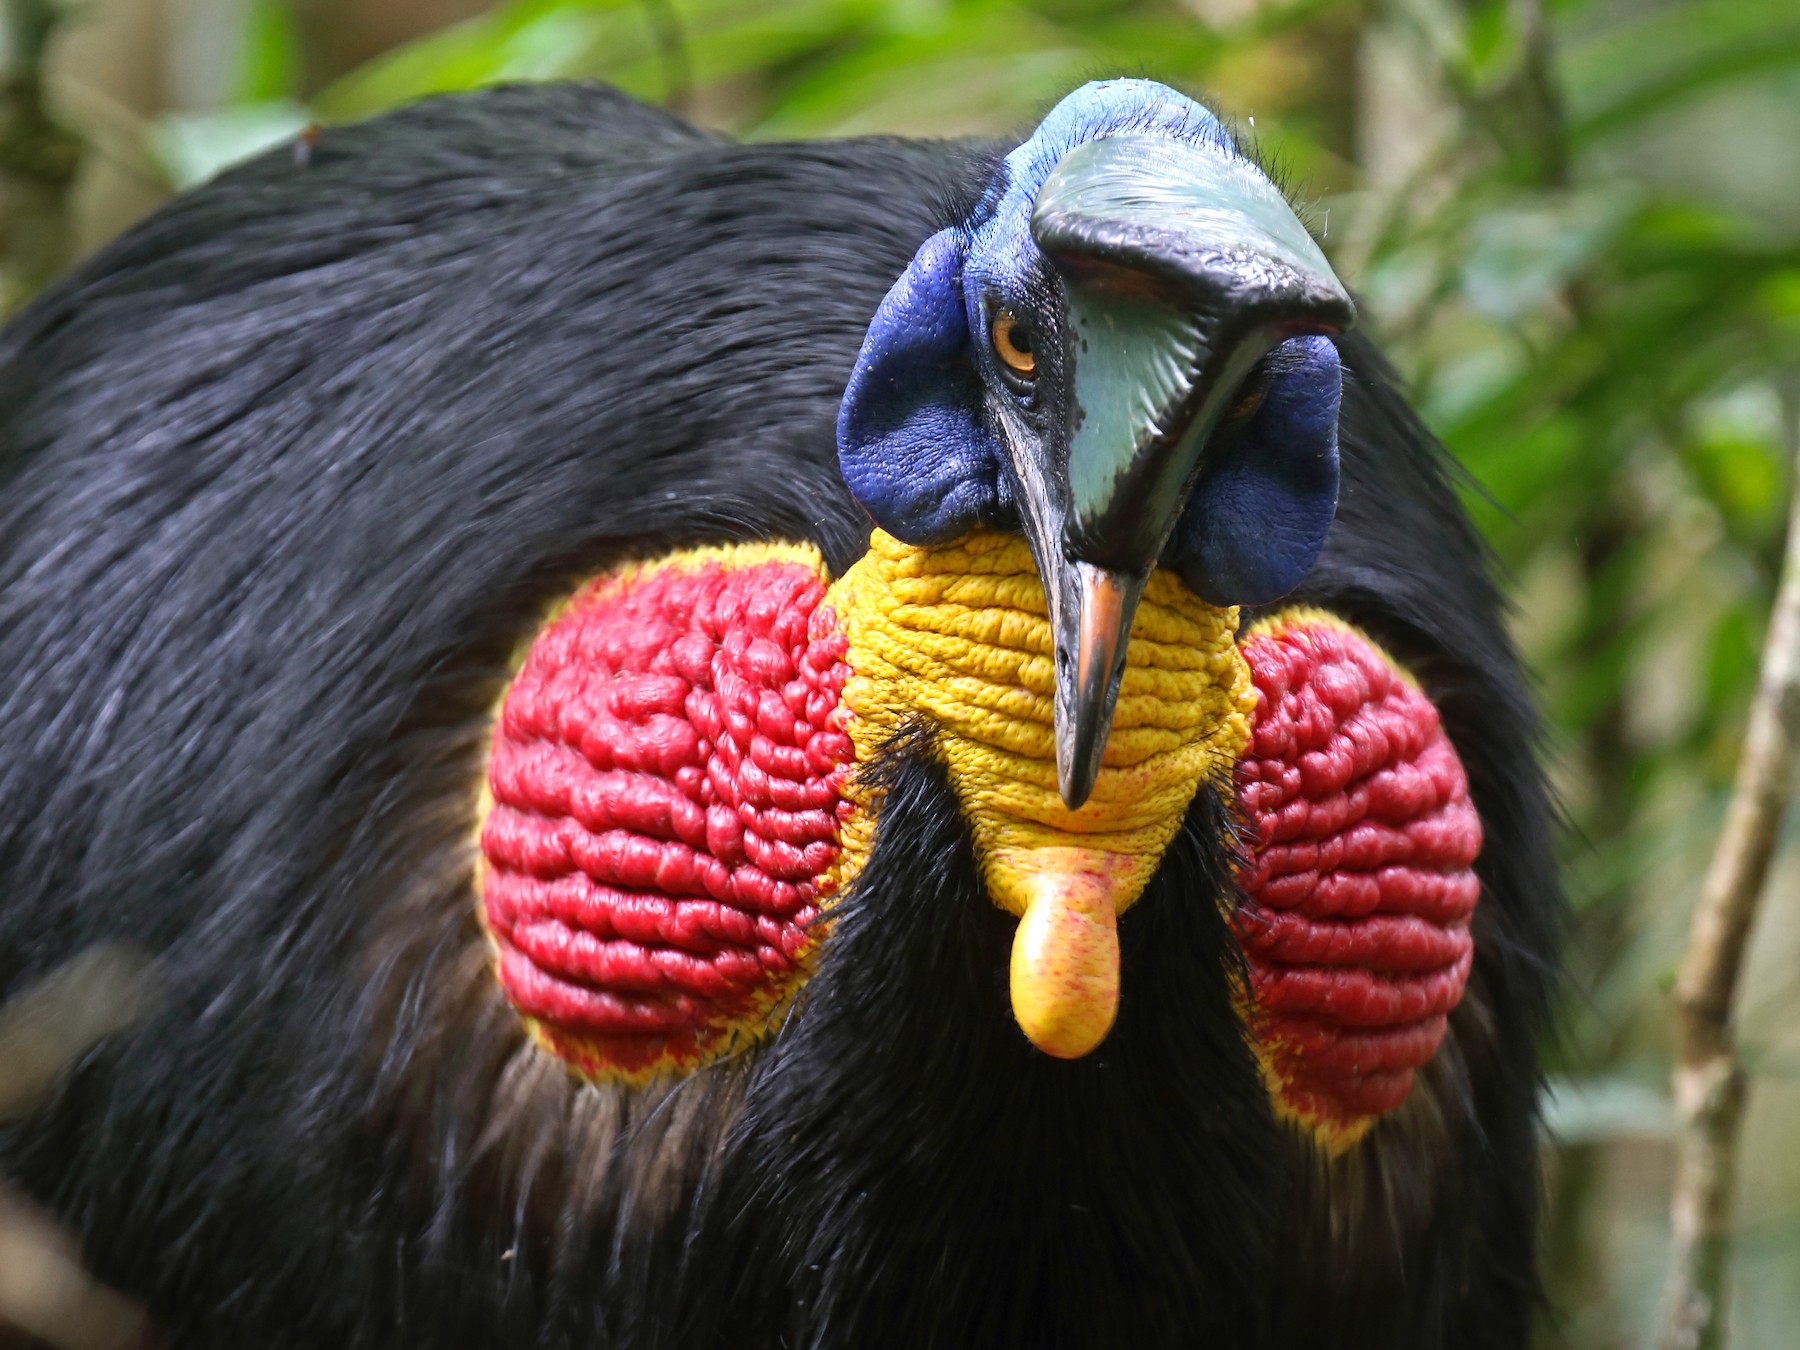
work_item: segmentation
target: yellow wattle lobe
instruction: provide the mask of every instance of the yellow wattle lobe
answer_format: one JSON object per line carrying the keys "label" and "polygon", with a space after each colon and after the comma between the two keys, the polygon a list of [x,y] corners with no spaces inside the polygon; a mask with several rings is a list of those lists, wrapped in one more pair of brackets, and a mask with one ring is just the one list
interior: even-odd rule
{"label": "yellow wattle lobe", "polygon": [[[1058,790],[1054,745],[1052,636],[1042,585],[1023,537],[982,529],[942,546],[909,546],[877,530],[867,554],[830,588],[827,598],[849,643],[843,702],[858,764],[867,764],[894,735],[916,719],[928,725],[972,834],[984,882],[994,903],[1022,919],[1012,955],[1012,1002],[1021,1027],[1045,1052],[1071,1058],[1094,1049],[1111,1025],[1119,994],[1116,919],[1143,891],[1203,781],[1225,788],[1248,739],[1255,692],[1235,639],[1237,611],[1207,605],[1167,571],[1153,572],[1133,624],[1115,716],[1093,792],[1080,809],[1068,809]],[[835,883],[848,884],[873,846],[878,789],[855,783]]]}
{"label": "yellow wattle lobe", "polygon": [[1079,1058],[1095,1049],[1110,1030],[1116,1016],[1119,990],[1119,953],[1115,889],[1106,873],[1088,870],[1105,855],[1072,848],[1031,877],[1033,892],[1015,934],[1010,963],[1011,996],[1015,1019],[1028,1038],[1044,1052],[1058,1058]]}

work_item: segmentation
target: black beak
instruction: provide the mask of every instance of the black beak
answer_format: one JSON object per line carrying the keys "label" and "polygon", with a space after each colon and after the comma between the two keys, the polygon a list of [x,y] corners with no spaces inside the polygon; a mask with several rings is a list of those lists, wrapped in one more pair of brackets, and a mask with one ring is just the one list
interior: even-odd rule
{"label": "black beak", "polygon": [[1056,659],[1055,727],[1059,790],[1070,809],[1086,802],[1101,767],[1139,599],[1194,487],[1209,439],[1238,387],[1270,348],[1292,336],[1341,331],[1354,321],[1353,305],[1304,227],[1266,176],[1228,149],[1150,135],[1120,135],[1087,142],[1062,159],[1035,200],[1031,226],[1036,242],[1067,282],[1073,373],[1068,438],[1060,445],[1013,446],[1014,467],[1024,494],[1024,527],[1050,600]]}

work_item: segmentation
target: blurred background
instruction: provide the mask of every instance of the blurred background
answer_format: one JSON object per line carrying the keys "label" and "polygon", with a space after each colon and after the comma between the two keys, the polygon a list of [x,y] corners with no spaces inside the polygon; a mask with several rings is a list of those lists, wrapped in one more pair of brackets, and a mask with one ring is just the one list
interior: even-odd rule
{"label": "blurred background", "polygon": [[[1469,471],[1466,498],[1513,579],[1516,635],[1540,679],[1551,761],[1571,825],[1563,847],[1574,914],[1549,1113],[1547,1268],[1560,1312],[1541,1327],[1545,1348],[1647,1345],[1663,1266],[1671,1156],[1669,987],[1734,767],[1774,583],[1800,418],[1800,2],[1788,0],[525,0],[0,0],[9,23],[0,66],[0,306],[10,307],[171,194],[311,125],[364,117],[431,93],[517,79],[604,78],[709,125],[752,138],[1019,131],[1081,79],[1121,71],[1163,78],[1207,99],[1280,171],[1436,430]],[[1739,1214],[1733,1345],[1791,1350],[1800,1336],[1800,857],[1784,846],[1759,924],[1741,1006],[1741,1045],[1753,1077]],[[8,1261],[0,1195],[0,1268]]]}

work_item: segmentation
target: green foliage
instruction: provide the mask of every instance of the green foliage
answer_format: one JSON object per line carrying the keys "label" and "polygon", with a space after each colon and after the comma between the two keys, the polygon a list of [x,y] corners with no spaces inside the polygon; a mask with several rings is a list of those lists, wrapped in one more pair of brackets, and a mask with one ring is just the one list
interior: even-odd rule
{"label": "green foliage", "polygon": [[1647,6],[1630,21],[1604,27],[1566,50],[1563,86],[1569,93],[1571,137],[1588,142],[1631,132],[1638,124],[1677,112],[1685,103],[1720,88],[1800,66],[1800,11],[1788,0],[1703,0],[1671,6]]}

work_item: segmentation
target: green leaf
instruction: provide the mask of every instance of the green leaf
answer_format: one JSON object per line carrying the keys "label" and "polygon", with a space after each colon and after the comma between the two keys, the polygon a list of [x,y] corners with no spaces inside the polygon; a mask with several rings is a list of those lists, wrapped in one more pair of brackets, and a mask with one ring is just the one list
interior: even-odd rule
{"label": "green leaf", "polygon": [[365,65],[322,91],[314,103],[322,118],[335,121],[352,120],[394,108],[431,94],[465,91],[500,82],[600,75],[607,64],[648,49],[653,42],[645,17],[633,0],[514,0],[489,14],[450,28]]}
{"label": "green leaf", "polygon": [[1542,1112],[1544,1129],[1555,1142],[1566,1145],[1624,1138],[1666,1139],[1675,1133],[1674,1110],[1663,1085],[1654,1086],[1619,1074],[1584,1078],[1553,1078],[1547,1085]]}
{"label": "green leaf", "polygon": [[1481,215],[1472,229],[1462,270],[1462,288],[1476,310],[1502,322],[1515,323],[1552,300],[1557,292],[1615,241],[1636,205],[1637,195],[1628,188],[1598,188],[1581,191],[1540,195],[1497,204]]}
{"label": "green leaf", "polygon": [[1462,76],[1471,88],[1481,90],[1494,88],[1516,68],[1522,49],[1522,29],[1508,0],[1477,0],[1467,17],[1460,63]]}
{"label": "green leaf", "polygon": [[237,103],[270,103],[294,98],[298,89],[301,66],[300,38],[291,7],[287,0],[248,0],[233,101]]}
{"label": "green leaf", "polygon": [[313,120],[307,110],[289,101],[279,100],[264,103],[244,104],[214,112],[166,115],[153,129],[150,144],[170,183],[180,190],[208,180],[222,170],[293,138]]}

